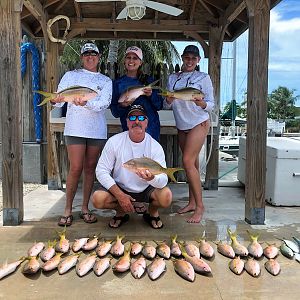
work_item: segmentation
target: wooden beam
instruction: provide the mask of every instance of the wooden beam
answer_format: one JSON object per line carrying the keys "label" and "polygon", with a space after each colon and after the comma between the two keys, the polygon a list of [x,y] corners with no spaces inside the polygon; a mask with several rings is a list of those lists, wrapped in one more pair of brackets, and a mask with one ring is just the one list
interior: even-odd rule
{"label": "wooden beam", "polygon": [[34,39],[36,38],[35,34],[34,34],[29,26],[24,22],[22,22],[21,26],[24,31],[25,31],[27,35]]}
{"label": "wooden beam", "polygon": [[74,6],[78,22],[79,21],[83,20],[82,19],[82,13],[80,5],[78,2],[74,1]]}
{"label": "wooden beam", "polygon": [[46,1],[43,5],[43,8],[46,9],[48,7],[61,1],[62,0],[50,0]]}
{"label": "wooden beam", "polygon": [[[59,169],[58,163],[58,159],[56,145],[56,137],[54,132],[50,130],[50,126],[49,119],[51,108],[50,103],[47,107],[47,162],[47,167],[48,189],[52,190],[62,189],[62,184]],[[58,60],[59,54],[59,47],[58,43],[50,43],[46,53],[46,90],[51,92],[55,92],[57,90],[59,74]],[[53,34],[56,35],[58,34],[58,26],[55,22],[52,27]]]}
{"label": "wooden beam", "polygon": [[207,43],[205,41],[197,32],[193,31],[184,31],[184,35],[191,37],[195,40],[199,42],[203,49],[204,53],[204,57],[207,58],[209,57],[209,47]]}
{"label": "wooden beam", "polygon": [[219,124],[218,119],[220,107],[220,89],[221,67],[222,46],[223,44],[222,28],[214,26],[211,26],[209,36],[209,68],[208,72],[211,78],[214,89],[214,97],[215,105],[214,112],[217,117],[216,121],[218,125],[212,136],[208,136],[208,147],[212,147],[211,156],[206,168],[206,175],[205,179],[204,188],[212,190],[217,190],[219,183],[219,176],[218,172],[219,168]]}
{"label": "wooden beam", "polygon": [[0,63],[1,67],[0,78],[0,101],[2,129],[2,177],[3,199],[3,225],[19,225],[23,220],[24,215],[23,198],[23,177],[22,148],[22,112],[21,97],[22,93],[21,78],[20,46],[21,38],[21,15],[22,1],[18,0],[1,0],[0,5],[0,35],[1,39],[0,52]]}
{"label": "wooden beam", "polygon": [[66,4],[69,0],[61,0],[60,2],[62,3],[56,7],[55,12],[55,13],[59,13],[60,11]]}
{"label": "wooden beam", "polygon": [[41,4],[38,0],[24,0],[23,4],[32,14],[39,22],[42,28],[44,38],[45,42],[45,48],[49,47],[48,46],[49,40],[47,34],[47,30],[46,21],[47,19],[45,14],[44,9]]}
{"label": "wooden beam", "polygon": [[247,128],[246,151],[246,170],[245,195],[245,220],[251,224],[264,224],[265,218],[265,197],[266,175],[266,143],[267,121],[267,102],[268,80],[268,64],[269,42],[270,10],[270,0],[246,0],[249,18],[248,63],[248,78],[247,101]]}
{"label": "wooden beam", "polygon": [[233,20],[237,18],[238,15],[246,8],[246,4],[244,0],[238,0],[231,2],[224,12],[220,21],[221,26],[227,27]]}
{"label": "wooden beam", "polygon": [[194,16],[196,5],[198,0],[192,0],[192,3],[189,14],[190,14],[189,17],[189,24],[193,23]]}
{"label": "wooden beam", "polygon": [[202,0],[198,0],[199,2],[208,13],[215,18],[218,18],[219,16],[219,14],[218,14],[214,11]]}
{"label": "wooden beam", "polygon": [[67,40],[69,41],[70,40],[78,35],[82,35],[86,33],[86,31],[83,27],[82,29],[74,29],[69,32],[67,36]]}
{"label": "wooden beam", "polygon": [[[172,32],[195,31],[200,31],[200,29],[208,32],[209,26],[205,20],[195,20],[194,24],[188,24],[188,20],[160,20],[159,24],[154,24],[153,20],[147,19],[149,20],[143,19],[139,21],[139,32],[151,32],[155,31],[159,33],[160,32]],[[114,31],[137,32],[136,22],[130,22],[124,21],[112,22],[111,19],[87,18],[83,18],[82,22],[78,22],[75,18],[70,18],[71,24],[71,29],[85,28],[88,31]],[[59,28],[62,30],[64,28]]]}

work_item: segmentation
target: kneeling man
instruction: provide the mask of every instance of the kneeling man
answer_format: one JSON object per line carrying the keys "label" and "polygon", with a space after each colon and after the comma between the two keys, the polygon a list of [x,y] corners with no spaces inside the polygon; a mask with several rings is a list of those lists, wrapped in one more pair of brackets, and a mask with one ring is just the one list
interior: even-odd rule
{"label": "kneeling man", "polygon": [[[140,171],[132,172],[122,166],[131,159],[138,158],[145,156],[157,162],[166,168],[165,155],[161,145],[146,132],[148,121],[145,109],[140,105],[132,105],[127,116],[127,121],[128,131],[117,134],[108,139],[97,165],[96,174],[98,180],[102,186],[98,191],[94,192],[92,200],[95,207],[101,209],[112,209],[116,210],[116,214],[108,225],[113,228],[118,228],[125,222],[129,220],[129,213],[135,212],[139,213],[143,213],[144,220],[154,229],[159,229],[163,227],[163,223],[160,219],[158,209],[169,207],[172,201],[172,195],[171,191],[167,186],[168,178],[166,174],[153,175],[148,169]],[[145,207],[142,202],[149,202],[148,211],[144,211]]]}

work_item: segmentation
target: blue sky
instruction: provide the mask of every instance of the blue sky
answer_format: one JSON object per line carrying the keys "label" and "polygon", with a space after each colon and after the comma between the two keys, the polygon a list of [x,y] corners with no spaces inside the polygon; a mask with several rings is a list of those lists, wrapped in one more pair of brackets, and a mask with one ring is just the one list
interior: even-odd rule
{"label": "blue sky", "polygon": [[[269,63],[268,86],[268,93],[280,86],[286,87],[290,89],[295,89],[294,96],[300,95],[300,0],[282,0],[276,7],[271,10],[270,19]],[[236,63],[237,67],[236,86],[236,93],[237,103],[243,101],[244,94],[247,88],[248,30],[236,40],[237,46],[237,58]],[[233,47],[232,43],[224,43],[222,55],[221,84],[221,108],[233,98],[232,93]],[[200,65],[200,69],[207,73],[207,59],[201,58]],[[188,43],[181,42],[174,43],[180,54]],[[202,58],[203,53],[200,43],[191,43],[200,47]],[[295,105],[300,106],[300,98]]]}

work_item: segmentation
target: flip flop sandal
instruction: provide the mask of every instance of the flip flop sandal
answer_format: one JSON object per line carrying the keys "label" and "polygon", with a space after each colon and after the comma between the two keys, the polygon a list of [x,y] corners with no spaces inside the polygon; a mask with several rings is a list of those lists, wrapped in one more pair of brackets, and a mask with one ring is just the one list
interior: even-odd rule
{"label": "flip flop sandal", "polygon": [[84,220],[85,223],[89,223],[89,224],[97,222],[97,218],[90,212],[86,212],[86,213],[81,212],[80,214],[80,218]]}
{"label": "flip flop sandal", "polygon": [[63,226],[61,227],[67,226],[67,227],[72,225],[73,217],[73,215],[68,215],[70,216],[61,216],[58,223],[58,226]]}
{"label": "flip flop sandal", "polygon": [[144,213],[143,216],[144,221],[150,225],[153,229],[160,229],[165,225],[163,224],[159,227],[154,227],[153,223],[151,222],[155,221],[157,226],[158,226],[158,222],[162,220],[160,218],[159,216],[157,217],[152,216],[148,213]]}
{"label": "flip flop sandal", "polygon": [[125,214],[124,216],[115,216],[111,219],[116,223],[116,221],[120,221],[120,223],[116,226],[112,226],[111,223],[108,224],[110,228],[118,228],[124,223],[128,222],[129,220],[129,214]]}
{"label": "flip flop sandal", "polygon": [[135,205],[133,205],[136,213],[138,214],[142,214],[146,213],[147,209],[147,206],[143,204],[144,205],[139,206]]}

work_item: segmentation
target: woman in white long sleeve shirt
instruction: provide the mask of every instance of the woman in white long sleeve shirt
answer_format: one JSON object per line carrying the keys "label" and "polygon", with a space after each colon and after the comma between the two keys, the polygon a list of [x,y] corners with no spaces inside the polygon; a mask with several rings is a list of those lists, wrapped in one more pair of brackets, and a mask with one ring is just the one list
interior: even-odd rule
{"label": "woman in white long sleeve shirt", "polygon": [[187,222],[194,223],[200,223],[204,212],[204,208],[202,198],[202,190],[199,169],[199,154],[206,138],[210,126],[209,117],[209,112],[211,112],[214,106],[213,89],[211,80],[209,75],[203,72],[197,71],[195,69],[200,60],[199,49],[193,45],[188,45],[184,50],[182,57],[183,64],[182,68],[182,72],[171,74],[168,79],[168,90],[173,91],[188,87],[195,88],[202,91],[205,98],[195,96],[194,101],[185,101],[171,97],[166,97],[166,102],[172,107],[178,133],[179,145],[183,154],[183,163],[186,173],[189,185],[189,203],[177,212],[182,213],[193,212],[192,216],[187,219]]}
{"label": "woman in white long sleeve shirt", "polygon": [[[66,203],[64,213],[59,220],[58,225],[63,226],[70,226],[73,220],[72,209],[72,205],[77,189],[78,183],[83,170],[83,199],[80,216],[86,223],[94,223],[98,219],[89,211],[88,206],[93,186],[96,166],[99,155],[107,137],[107,125],[105,115],[105,110],[110,105],[112,94],[112,81],[107,77],[97,71],[97,67],[100,59],[100,52],[96,45],[92,43],[86,43],[81,49],[81,57],[83,68],[81,69],[68,72],[62,77],[58,87],[58,92],[72,86],[81,86],[88,87],[98,92],[99,95],[87,102],[80,98],[74,98],[73,102],[68,104],[64,133],[70,167],[67,178],[66,187]],[[51,102],[57,106],[63,106],[63,96],[59,96]]]}

